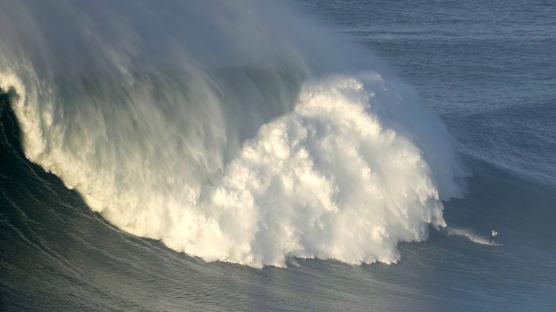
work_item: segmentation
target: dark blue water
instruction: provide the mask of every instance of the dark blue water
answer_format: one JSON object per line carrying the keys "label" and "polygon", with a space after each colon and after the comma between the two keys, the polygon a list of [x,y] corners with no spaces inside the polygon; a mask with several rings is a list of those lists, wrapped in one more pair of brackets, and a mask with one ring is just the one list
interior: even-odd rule
{"label": "dark blue water", "polygon": [[556,31],[556,5],[550,1],[327,1],[302,1],[294,4],[307,14],[333,26],[368,46],[388,62],[404,81],[416,88],[426,104],[440,115],[457,141],[457,147],[472,175],[468,180],[466,197],[445,202],[445,219],[450,226],[486,236],[492,228],[498,230],[497,246],[477,244],[465,238],[432,229],[427,242],[400,244],[401,261],[388,266],[380,263],[354,266],[334,261],[290,259],[287,268],[266,267],[261,269],[226,263],[209,263],[166,248],[162,243],[129,235],[110,225],[99,215],[91,211],[76,192],[68,190],[59,179],[26,159],[20,147],[21,134],[7,96],[2,95],[0,127],[0,309],[8,311],[190,311],[553,311],[556,306],[556,236],[553,232],[556,221]]}

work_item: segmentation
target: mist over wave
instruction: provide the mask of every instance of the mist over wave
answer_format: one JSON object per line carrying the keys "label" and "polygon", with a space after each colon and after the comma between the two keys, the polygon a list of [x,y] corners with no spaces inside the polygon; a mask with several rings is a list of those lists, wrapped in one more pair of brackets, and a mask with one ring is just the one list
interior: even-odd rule
{"label": "mist over wave", "polygon": [[222,260],[255,266],[284,264],[287,256],[331,258],[350,263],[398,261],[397,242],[425,240],[428,225],[444,226],[441,200],[461,194],[460,178],[466,175],[453,150],[451,140],[441,120],[426,108],[413,90],[395,78],[385,65],[369,52],[278,3],[267,1],[168,1],[156,4],[146,1],[58,1],[47,5],[41,1],[7,1],[0,3],[0,88],[14,88],[19,97],[11,101],[23,133],[25,157],[60,177],[67,187],[77,190],[89,206],[119,228],[136,235],[162,240],[168,247],[211,261]]}

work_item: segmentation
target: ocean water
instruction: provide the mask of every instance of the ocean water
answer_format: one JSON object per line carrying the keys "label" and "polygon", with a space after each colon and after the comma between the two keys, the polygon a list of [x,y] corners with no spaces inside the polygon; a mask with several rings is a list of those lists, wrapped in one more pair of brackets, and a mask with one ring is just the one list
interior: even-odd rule
{"label": "ocean water", "polygon": [[[54,2],[5,0],[0,5],[0,309],[8,311],[533,311],[553,311],[556,306],[556,234],[556,123],[556,5],[549,1],[350,1],[346,0],[246,1],[117,1],[62,1]],[[494,240],[488,238],[492,229],[500,233]]]}

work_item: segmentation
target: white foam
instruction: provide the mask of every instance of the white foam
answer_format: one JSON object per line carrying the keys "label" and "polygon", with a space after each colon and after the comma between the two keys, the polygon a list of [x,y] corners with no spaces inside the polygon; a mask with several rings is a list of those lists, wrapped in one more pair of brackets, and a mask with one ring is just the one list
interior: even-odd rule
{"label": "white foam", "polygon": [[388,263],[396,261],[399,257],[395,248],[398,241],[416,241],[426,238],[427,223],[443,227],[442,206],[428,167],[416,146],[390,129],[383,128],[375,116],[368,113],[373,102],[372,95],[359,80],[348,77],[337,77],[308,84],[302,90],[300,100],[294,112],[263,126],[256,138],[246,143],[240,154],[227,168],[221,183],[209,192],[210,205],[222,231],[229,233],[230,244],[222,247],[230,261],[259,265],[264,264],[284,265],[284,256],[332,258],[349,263],[373,262],[377,260]]}

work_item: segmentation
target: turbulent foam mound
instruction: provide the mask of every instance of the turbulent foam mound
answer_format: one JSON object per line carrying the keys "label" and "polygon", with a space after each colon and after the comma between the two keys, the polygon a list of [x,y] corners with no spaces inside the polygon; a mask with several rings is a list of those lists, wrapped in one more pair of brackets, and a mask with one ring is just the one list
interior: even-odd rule
{"label": "turbulent foam mound", "polygon": [[[210,260],[230,261],[254,266],[283,265],[287,256],[332,258],[351,263],[382,261],[388,263],[398,260],[397,242],[425,240],[428,224],[444,226],[441,200],[459,194],[458,178],[464,174],[455,158],[446,129],[435,115],[425,109],[414,91],[391,76],[380,62],[358,47],[324,31],[273,2],[234,2],[210,0],[184,6],[179,0],[158,6],[133,1],[123,6],[111,3],[62,1],[51,7],[6,1],[0,12],[0,88],[14,87],[20,97],[11,103],[22,129],[26,157],[60,177],[69,188],[77,189],[89,206],[118,227],[133,234],[162,240],[168,247]],[[111,18],[120,10],[128,19]],[[34,20],[37,24],[20,24],[20,20]],[[165,34],[163,38],[153,37],[152,33]],[[190,29],[203,29],[201,34]]]}
{"label": "turbulent foam mound", "polygon": [[240,154],[227,168],[221,183],[209,191],[209,203],[221,230],[227,233],[226,245],[221,246],[219,258],[251,264],[283,264],[285,255],[304,257],[334,258],[350,263],[373,262],[377,260],[388,263],[399,259],[394,247],[399,242],[425,239],[427,223],[443,226],[442,207],[428,167],[416,146],[390,129],[383,128],[376,116],[369,113],[374,94],[366,90],[362,82],[353,78],[341,77],[318,82],[309,83],[302,89],[299,102],[294,111],[262,127],[257,137],[246,143]]}

